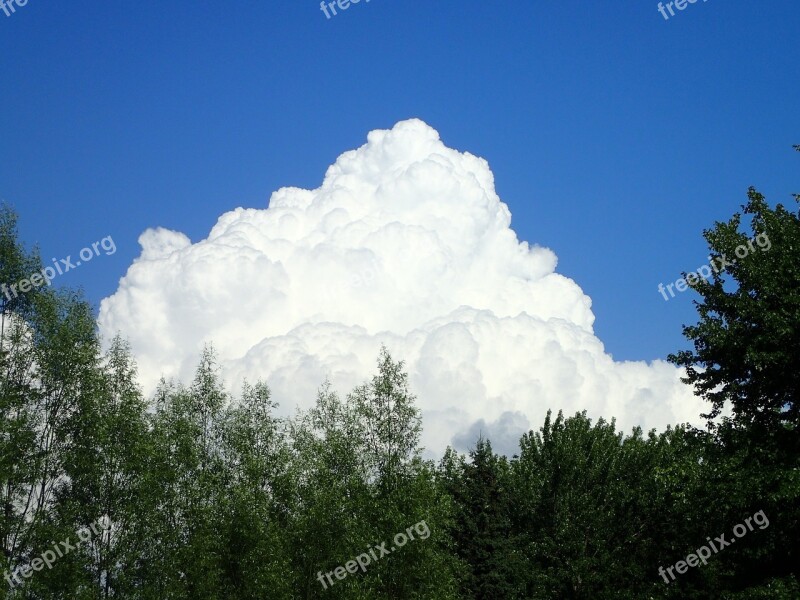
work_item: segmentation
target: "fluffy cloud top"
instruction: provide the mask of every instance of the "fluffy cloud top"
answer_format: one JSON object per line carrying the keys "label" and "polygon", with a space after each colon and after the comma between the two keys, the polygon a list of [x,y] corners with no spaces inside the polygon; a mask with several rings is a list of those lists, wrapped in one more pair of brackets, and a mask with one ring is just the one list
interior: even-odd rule
{"label": "fluffy cloud top", "polygon": [[214,342],[229,383],[236,388],[244,380],[266,379],[285,412],[313,404],[317,388],[327,376],[343,394],[373,374],[379,347],[385,343],[395,358],[405,360],[424,420],[423,443],[438,454],[448,442],[467,447],[482,430],[498,449],[513,448],[520,433],[530,425],[537,428],[547,409],[587,410],[591,416],[617,417],[620,426],[660,427],[672,423],[697,420],[704,407],[679,380],[679,372],[664,361],[615,363],[594,335],[591,302],[575,282],[555,272],[557,258],[551,250],[519,241],[510,226],[511,213],[495,192],[492,172],[484,159],[445,147],[436,131],[418,119],[369,133],[365,146],[343,153],[327,172],[319,189],[282,188],[272,195],[267,209],[236,209],[221,216],[206,239],[194,244],[182,233],[157,228],[141,234],[142,255],[132,264],[115,294],[101,303],[99,325],[106,338],[119,331],[132,342],[146,391],[152,391],[160,376],[190,379],[204,343]]}

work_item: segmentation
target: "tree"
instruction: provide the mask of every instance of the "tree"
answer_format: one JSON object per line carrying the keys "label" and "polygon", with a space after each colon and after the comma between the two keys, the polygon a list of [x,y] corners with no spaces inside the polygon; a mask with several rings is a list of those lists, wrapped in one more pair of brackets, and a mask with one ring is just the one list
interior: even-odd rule
{"label": "tree", "polygon": [[511,488],[512,522],[525,563],[524,593],[519,598],[539,597],[579,599],[643,598],[661,597],[667,590],[657,576],[658,564],[676,553],[672,546],[678,546],[683,553],[685,528],[680,526],[695,515],[693,498],[699,479],[698,447],[693,450],[684,429],[670,430],[658,436],[653,432],[645,439],[637,428],[627,437],[615,430],[615,423],[599,419],[594,425],[584,412],[565,419],[560,412],[554,420],[549,412],[541,429],[524,435],[520,441],[521,454],[511,462],[512,483]]}
{"label": "tree", "polygon": [[296,479],[297,510],[293,519],[292,544],[293,563],[297,567],[294,588],[300,598],[347,598],[359,586],[358,575],[332,585],[318,578],[318,574],[328,572],[360,553],[369,542],[370,525],[362,510],[370,504],[367,474],[360,450],[363,440],[352,405],[342,401],[327,381],[319,390],[315,406],[305,414],[299,414],[293,423],[291,439],[295,452],[297,468]]}
{"label": "tree", "polygon": [[[378,372],[369,382],[356,387],[342,402],[328,383],[320,390],[315,407],[295,420],[293,438],[300,466],[299,476],[294,563],[302,566],[297,589],[302,598],[337,598],[349,600],[388,598],[395,600],[411,597],[444,600],[455,597],[454,566],[447,526],[450,515],[450,500],[436,482],[433,465],[421,459],[419,412],[414,403],[402,362],[395,362],[384,347],[378,359]],[[418,525],[427,537],[408,540],[387,558],[372,561],[367,568],[325,587],[318,577],[383,543],[392,548],[396,536]]]}
{"label": "tree", "polygon": [[710,280],[695,279],[692,286],[702,297],[696,304],[700,319],[698,324],[683,327],[684,334],[694,345],[694,350],[681,351],[668,357],[673,363],[686,368],[685,382],[694,386],[697,394],[708,400],[713,407],[707,416],[713,419],[729,404],[735,420],[781,434],[787,430],[796,441],[800,414],[800,261],[800,217],[779,205],[771,210],[762,195],[751,187],[742,213],[751,217],[752,238],[740,230],[742,214],[737,213],[726,223],[718,223],[703,234],[709,245],[713,269]]}
{"label": "tree", "polygon": [[[16,217],[9,208],[0,209],[0,389],[0,540],[3,549],[4,569],[12,571],[59,539],[75,534],[75,523],[57,519],[61,493],[73,473],[72,458],[79,442],[75,435],[75,423],[83,409],[95,403],[99,377],[100,352],[92,310],[79,294],[55,291],[44,285],[43,267],[37,253],[27,253],[16,238]],[[66,562],[62,564],[62,589],[69,590],[79,576],[78,567],[67,573]],[[37,577],[30,588],[46,588],[48,578]],[[23,593],[19,588],[11,594]]]}
{"label": "tree", "polygon": [[454,538],[456,552],[468,568],[460,589],[463,598],[493,600],[506,600],[520,597],[523,580],[521,574],[522,560],[511,524],[510,469],[506,459],[493,453],[490,441],[480,438],[470,454],[470,462],[453,458],[452,451],[444,459],[442,465],[455,465],[459,472],[450,475],[451,481],[448,487],[456,506],[456,513],[451,534]]}
{"label": "tree", "polygon": [[[135,564],[148,543],[142,535],[139,511],[145,491],[143,487],[149,449],[145,402],[136,382],[136,367],[128,343],[116,336],[94,378],[94,388],[83,396],[79,408],[71,417],[67,427],[72,443],[65,451],[65,478],[59,487],[54,512],[58,522],[70,524],[72,531],[90,528],[92,524],[102,524],[104,530],[81,545],[80,552],[84,558],[81,572],[85,574],[83,584],[87,589],[86,597],[104,599],[132,594],[134,587],[129,567]],[[53,570],[36,579],[44,581],[49,579],[50,591],[55,592],[64,588],[63,563],[59,563]]]}
{"label": "tree", "polygon": [[410,392],[403,362],[394,362],[387,349],[382,346],[378,360],[378,372],[369,384],[364,384],[354,389],[349,398],[354,407],[364,439],[364,456],[370,480],[376,484],[382,494],[390,495],[396,492],[400,481],[420,453],[419,447],[421,426],[420,414],[415,405],[415,398]]}
{"label": "tree", "polygon": [[273,415],[276,405],[272,400],[269,388],[261,381],[252,386],[245,383],[239,400],[227,408],[222,427],[222,444],[225,463],[225,495],[221,498],[223,518],[217,524],[219,536],[223,538],[223,572],[225,588],[231,597],[243,600],[264,598],[264,590],[270,590],[270,598],[290,598],[292,582],[288,530],[294,510],[294,487],[296,483],[291,463],[291,450],[285,434],[285,424]]}
{"label": "tree", "polygon": [[157,392],[157,412],[153,418],[152,433],[153,452],[150,464],[150,485],[156,493],[149,495],[150,534],[154,543],[141,558],[138,571],[144,588],[148,590],[147,598],[224,598],[225,582],[225,541],[219,536],[217,523],[224,518],[223,512],[226,484],[231,479],[225,468],[222,450],[223,408],[228,398],[218,375],[218,368],[213,349],[207,346],[203,352],[192,384],[189,388],[163,383]]}
{"label": "tree", "polygon": [[[709,430],[715,434],[709,451],[704,490],[716,498],[715,512],[731,524],[760,509],[770,516],[772,526],[759,534],[759,544],[750,539],[725,554],[726,571],[723,586],[753,597],[796,589],[800,554],[796,541],[800,535],[800,403],[800,215],[789,211],[780,204],[771,210],[762,194],[750,187],[746,205],[727,222],[719,222],[703,234],[709,246],[714,271],[708,280],[698,279],[690,283],[701,298],[696,303],[700,322],[683,328],[684,334],[695,348],[670,355],[670,361],[686,369],[685,382],[711,404]],[[750,235],[744,231],[743,214],[749,221]]]}

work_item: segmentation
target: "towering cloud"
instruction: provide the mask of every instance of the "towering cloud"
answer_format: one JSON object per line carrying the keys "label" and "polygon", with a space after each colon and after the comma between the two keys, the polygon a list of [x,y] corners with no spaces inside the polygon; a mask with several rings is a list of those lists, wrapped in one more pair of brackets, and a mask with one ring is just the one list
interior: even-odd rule
{"label": "towering cloud", "polygon": [[380,345],[385,343],[395,358],[405,360],[424,420],[424,444],[437,454],[447,444],[470,445],[481,431],[492,437],[496,448],[513,448],[520,433],[530,426],[538,427],[547,409],[587,410],[591,416],[616,417],[621,426],[661,427],[669,423],[697,420],[704,407],[679,380],[679,372],[668,363],[614,362],[594,335],[591,302],[575,282],[555,272],[557,258],[551,250],[519,241],[510,226],[511,214],[495,192],[492,172],[484,159],[445,147],[437,132],[419,120],[407,120],[390,129],[370,132],[366,145],[340,155],[317,190],[282,188],[272,195],[268,209],[236,209],[221,216],[206,239],[194,244],[181,233],[158,228],[141,235],[142,254],[128,270],[116,293],[102,302],[99,323],[105,337],[120,332],[132,342],[146,390],[151,392],[161,375],[190,379],[203,343],[214,342],[229,383],[236,388],[243,379],[265,379],[286,412],[313,404],[318,386],[327,377],[342,394],[372,375]]}

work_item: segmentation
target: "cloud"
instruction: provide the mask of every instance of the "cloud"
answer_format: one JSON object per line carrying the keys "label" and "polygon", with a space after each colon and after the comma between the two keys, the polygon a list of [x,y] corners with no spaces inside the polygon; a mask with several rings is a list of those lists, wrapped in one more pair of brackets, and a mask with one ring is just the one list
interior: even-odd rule
{"label": "cloud", "polygon": [[490,440],[494,452],[510,457],[520,452],[519,441],[523,434],[531,430],[531,425],[526,416],[519,412],[505,412],[495,422],[487,423],[483,418],[474,423],[465,431],[453,437],[453,445],[456,450],[466,453],[475,448],[477,441],[481,438]]}
{"label": "cloud", "polygon": [[489,431],[514,436],[526,420],[538,428],[548,408],[573,413],[586,408],[590,416],[617,417],[620,426],[662,427],[673,422],[697,421],[704,407],[679,380],[679,371],[663,361],[614,363],[594,334],[591,301],[575,282],[555,272],[557,259],[551,250],[519,240],[511,227],[511,213],[495,192],[492,172],[484,159],[445,147],[436,131],[418,119],[369,133],[365,146],[343,153],[328,170],[319,189],[283,188],[273,193],[267,209],[237,209],[222,215],[206,239],[193,244],[184,234],[160,228],[145,231],[139,239],[142,250],[113,295],[102,301],[98,325],[106,339],[119,331],[129,339],[139,362],[143,386],[149,393],[162,375],[190,380],[204,342],[214,342],[228,382],[235,390],[244,379],[266,379],[285,413],[313,404],[317,388],[327,376],[342,394],[372,375],[380,345],[385,343],[395,358],[405,360],[424,420],[423,443],[436,454],[455,439],[462,442],[484,423]]}

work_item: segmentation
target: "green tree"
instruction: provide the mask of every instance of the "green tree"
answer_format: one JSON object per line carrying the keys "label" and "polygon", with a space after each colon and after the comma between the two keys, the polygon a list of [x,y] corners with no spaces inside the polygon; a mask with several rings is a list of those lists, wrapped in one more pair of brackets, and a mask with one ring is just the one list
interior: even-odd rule
{"label": "green tree", "polygon": [[132,594],[134,587],[127,567],[135,563],[147,542],[140,536],[138,510],[143,491],[143,476],[148,456],[146,406],[136,382],[136,367],[126,342],[118,337],[113,340],[103,363],[92,380],[94,388],[85,388],[80,405],[67,424],[67,430],[72,442],[65,450],[65,478],[58,487],[53,515],[57,522],[70,525],[63,535],[74,538],[76,530],[90,531],[93,524],[101,524],[103,531],[84,542],[76,552],[36,578],[38,582],[46,583],[51,592],[64,591],[67,564],[78,568],[81,575],[74,597],[102,599]]}
{"label": "green tree", "polygon": [[224,598],[226,541],[219,535],[217,524],[224,518],[225,483],[231,479],[225,471],[222,449],[223,408],[228,399],[218,375],[218,368],[212,348],[206,347],[203,352],[193,383],[189,388],[163,383],[157,392],[157,411],[153,419],[150,485],[157,493],[149,495],[151,527],[149,531],[153,544],[140,562],[139,575],[146,590],[145,598]]}
{"label": "green tree", "polygon": [[779,204],[772,210],[761,193],[750,187],[747,202],[728,222],[719,222],[704,232],[715,268],[709,280],[696,280],[692,286],[701,298],[697,304],[699,323],[684,327],[684,334],[695,348],[671,355],[669,360],[686,369],[685,382],[694,386],[696,393],[710,403],[709,428],[714,434],[707,462],[705,492],[715,504],[715,516],[726,521],[725,530],[761,509],[770,517],[771,528],[749,535],[721,558],[721,587],[737,594],[792,594],[778,590],[796,590],[800,554],[796,541],[800,536],[800,407],[798,400],[800,373],[800,216]]}
{"label": "green tree", "polygon": [[355,413],[351,405],[342,401],[327,382],[319,390],[315,406],[306,413],[298,415],[294,422],[291,438],[296,457],[297,509],[293,523],[292,561],[296,566],[294,585],[298,598],[347,598],[349,593],[356,598],[361,598],[359,588],[365,587],[360,574],[352,576],[342,582],[336,581],[333,585],[317,576],[344,564],[369,544],[369,524],[362,511],[370,502],[366,471],[360,451],[362,438]]}
{"label": "green tree", "polygon": [[[12,570],[27,563],[58,540],[74,534],[76,522],[59,520],[60,493],[74,473],[72,458],[80,441],[76,438],[75,424],[83,408],[92,406],[96,400],[101,358],[92,310],[79,294],[57,292],[44,284],[41,261],[36,253],[27,253],[17,240],[16,215],[6,206],[0,210],[0,367],[0,451],[0,538],[3,547],[4,569]],[[13,595],[32,593],[47,587],[47,577],[38,572],[35,577],[14,589]],[[66,560],[62,565],[62,589],[74,590],[81,573],[78,566],[69,571]]]}
{"label": "green tree", "polygon": [[751,187],[742,213],[750,216],[751,236],[740,230],[743,215],[737,212],[730,220],[704,232],[715,268],[710,280],[696,280],[693,286],[702,298],[696,303],[700,320],[697,324],[683,327],[684,334],[694,345],[694,350],[685,350],[669,356],[672,362],[686,368],[685,382],[694,386],[697,393],[711,403],[710,418],[715,418],[729,405],[736,421],[754,425],[797,440],[797,428],[800,423],[800,299],[800,217],[779,204],[773,211],[760,193]]}
{"label": "green tree", "polygon": [[657,435],[652,431],[646,439],[637,428],[627,437],[616,431],[614,421],[598,420],[594,425],[584,412],[565,419],[561,413],[554,420],[549,412],[541,429],[523,435],[520,456],[512,461],[512,523],[527,565],[524,598],[537,597],[573,599],[636,598],[665,597],[669,589],[658,577],[658,565],[670,565],[681,557],[674,548],[684,552],[686,528],[680,526],[678,537],[672,531],[695,514],[694,497],[700,478],[701,444],[690,441],[694,438],[681,428]]}
{"label": "green tree", "polygon": [[227,597],[245,600],[263,598],[265,590],[269,590],[269,597],[278,599],[291,597],[292,569],[289,554],[289,537],[287,533],[295,509],[293,486],[297,483],[293,476],[291,449],[286,437],[285,424],[274,416],[275,404],[265,383],[259,382],[252,386],[245,382],[240,399],[228,407],[222,429],[223,452],[225,459],[225,494],[222,498],[224,518],[218,524],[219,535],[223,538],[223,570]]}
{"label": "green tree", "polygon": [[[413,541],[370,568],[371,580],[380,583],[376,588],[379,597],[397,599],[417,596],[446,598],[455,589],[450,567],[439,555],[440,544],[447,544],[447,533],[441,525],[448,517],[449,506],[436,503],[441,497],[436,487],[434,465],[422,460],[420,443],[421,419],[402,361],[395,362],[384,346],[377,360],[378,371],[371,381],[355,388],[347,398],[356,416],[360,441],[360,456],[370,488],[370,503],[362,508],[360,515],[370,524],[373,545],[385,541],[392,547],[395,535],[404,534],[409,527],[424,520],[431,532],[431,539]],[[442,571],[438,575],[431,570],[432,565],[440,565]]]}
{"label": "green tree", "polygon": [[[521,572],[523,566],[517,540],[511,525],[510,469],[507,459],[493,453],[490,441],[480,438],[470,454],[470,462],[454,459],[452,454],[446,455],[443,465],[451,464],[448,489],[456,505],[456,516],[453,523],[452,534],[458,555],[467,567],[466,574],[461,583],[461,597],[470,599],[507,600],[520,597],[523,582]],[[453,473],[453,465],[458,471]]]}

